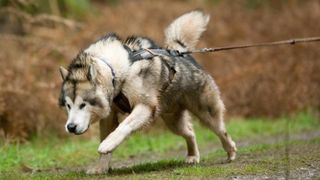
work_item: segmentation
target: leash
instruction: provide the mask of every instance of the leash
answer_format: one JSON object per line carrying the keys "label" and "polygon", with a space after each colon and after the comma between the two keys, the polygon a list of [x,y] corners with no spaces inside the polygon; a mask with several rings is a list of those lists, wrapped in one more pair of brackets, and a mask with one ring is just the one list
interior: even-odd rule
{"label": "leash", "polygon": [[320,37],[311,37],[307,38],[302,38],[286,40],[270,42],[261,43],[242,45],[228,46],[213,48],[203,48],[190,51],[180,52],[180,54],[184,54],[201,53],[213,52],[230,50],[239,49],[243,49],[255,47],[268,47],[272,46],[289,45],[293,45],[301,43],[305,43],[318,42],[320,41]]}
{"label": "leash", "polygon": [[258,47],[267,47],[285,45],[294,45],[296,44],[305,43],[320,42],[320,37],[310,37],[308,38],[299,38],[286,40],[269,42],[250,44],[238,45],[228,46],[209,48],[203,48],[187,51],[182,51],[167,49],[151,49],[147,48],[136,51],[131,54],[131,58],[133,62],[138,61],[144,59],[150,59],[156,56],[165,56],[178,57],[182,57],[195,53],[210,53],[214,52],[231,50],[238,49],[244,49]]}

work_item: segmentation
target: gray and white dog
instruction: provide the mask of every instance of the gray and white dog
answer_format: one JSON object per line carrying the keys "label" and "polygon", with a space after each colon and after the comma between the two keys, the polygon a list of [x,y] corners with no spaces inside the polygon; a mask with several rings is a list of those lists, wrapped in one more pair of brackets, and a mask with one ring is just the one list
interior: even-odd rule
{"label": "gray and white dog", "polygon": [[[101,142],[98,149],[100,156],[98,162],[87,170],[87,174],[96,174],[103,173],[108,170],[112,152],[132,133],[154,120],[161,118],[172,132],[183,137],[186,141],[187,147],[186,163],[199,163],[200,157],[193,128],[190,119],[190,112],[219,137],[230,161],[234,160],[236,156],[236,146],[226,131],[223,115],[225,108],[217,86],[209,74],[203,71],[192,56],[178,53],[193,49],[202,33],[206,28],[209,20],[209,16],[199,11],[192,11],[181,16],[171,23],[165,31],[165,49],[160,47],[148,38],[131,36],[123,42],[113,33],[108,34],[92,44],[86,49],[80,52],[67,69],[61,67],[60,72],[63,80],[59,104],[68,112],[68,118],[65,128],[67,132],[79,135],[87,131],[91,123],[99,121]],[[118,113],[127,113],[126,117],[121,123],[118,119]]]}

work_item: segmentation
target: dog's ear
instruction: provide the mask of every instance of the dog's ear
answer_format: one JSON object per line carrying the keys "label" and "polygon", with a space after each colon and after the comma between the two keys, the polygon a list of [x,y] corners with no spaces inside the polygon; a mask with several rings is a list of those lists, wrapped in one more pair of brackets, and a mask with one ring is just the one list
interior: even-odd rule
{"label": "dog's ear", "polygon": [[88,75],[87,76],[89,81],[94,82],[96,78],[97,74],[97,72],[96,68],[92,65],[91,64],[89,68]]}
{"label": "dog's ear", "polygon": [[61,66],[60,65],[59,72],[60,70],[60,74],[62,78],[62,80],[65,80],[68,74],[68,70]]}

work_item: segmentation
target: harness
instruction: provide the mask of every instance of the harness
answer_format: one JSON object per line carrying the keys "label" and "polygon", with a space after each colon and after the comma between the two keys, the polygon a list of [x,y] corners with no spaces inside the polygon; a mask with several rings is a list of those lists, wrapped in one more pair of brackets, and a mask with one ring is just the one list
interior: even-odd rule
{"label": "harness", "polygon": [[181,57],[185,56],[184,54],[176,50],[162,49],[141,49],[141,50],[130,52],[132,53],[128,53],[132,56],[129,58],[134,62],[145,59],[151,59],[156,56],[160,56],[175,57]]}
{"label": "harness", "polygon": [[106,64],[109,68],[111,70],[112,78],[112,82],[114,88],[115,86],[115,74],[114,70],[110,64],[105,60],[102,58],[96,58],[98,59],[102,62]]}
{"label": "harness", "polygon": [[[157,56],[164,57],[183,57],[188,56],[187,54],[183,54],[176,50],[160,49],[142,49],[137,51],[133,51],[129,48],[125,46],[125,48],[129,53],[129,57],[131,61],[131,64],[141,60],[150,60],[155,57]],[[132,111],[132,107],[130,105],[128,98],[120,91],[118,95],[113,99],[113,101],[119,109],[120,109],[124,112],[129,113]],[[166,61],[163,61],[169,72],[169,82],[164,84],[163,89],[164,90],[169,86],[176,72],[174,68],[174,64],[171,64]],[[115,72],[113,68],[105,59],[101,58],[96,58],[98,59],[104,63],[110,68],[112,76],[112,82],[114,88],[115,86]]]}

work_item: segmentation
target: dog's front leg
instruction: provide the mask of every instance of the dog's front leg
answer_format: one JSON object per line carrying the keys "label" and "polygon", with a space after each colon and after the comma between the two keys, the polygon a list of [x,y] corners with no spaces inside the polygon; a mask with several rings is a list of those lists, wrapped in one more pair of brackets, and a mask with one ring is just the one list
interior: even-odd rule
{"label": "dog's front leg", "polygon": [[[111,132],[115,130],[119,123],[118,120],[117,112],[113,109],[110,114],[108,118],[100,120],[99,126],[100,128],[100,142],[102,142]],[[108,154],[100,154],[100,156],[98,160],[93,165],[89,166],[89,167],[86,171],[87,174],[102,174],[107,172],[110,166],[111,156],[113,155],[110,153],[106,153]]]}
{"label": "dog's front leg", "polygon": [[153,118],[153,109],[150,107],[146,105],[142,104],[137,104],[134,108],[130,115],[115,129],[115,131],[110,134],[100,145],[98,149],[98,152],[103,154],[112,152],[121,142],[133,132],[140,128],[141,127],[145,124],[151,119]]}

